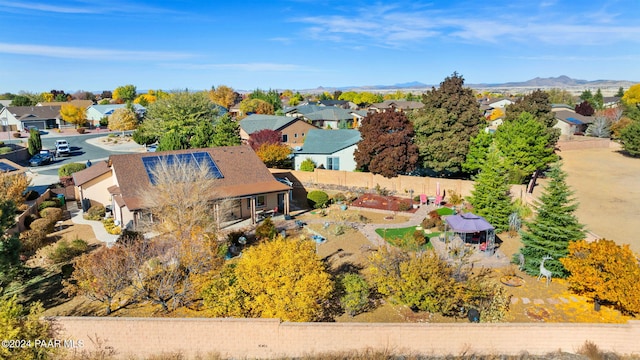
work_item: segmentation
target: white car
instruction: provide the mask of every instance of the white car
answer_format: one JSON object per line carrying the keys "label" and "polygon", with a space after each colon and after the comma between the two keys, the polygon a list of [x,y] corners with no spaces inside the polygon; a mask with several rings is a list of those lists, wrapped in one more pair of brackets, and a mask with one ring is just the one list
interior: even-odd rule
{"label": "white car", "polygon": [[56,145],[55,143],[56,149],[56,155],[59,156],[66,156],[71,154],[70,148],[68,142],[65,140],[56,140]]}

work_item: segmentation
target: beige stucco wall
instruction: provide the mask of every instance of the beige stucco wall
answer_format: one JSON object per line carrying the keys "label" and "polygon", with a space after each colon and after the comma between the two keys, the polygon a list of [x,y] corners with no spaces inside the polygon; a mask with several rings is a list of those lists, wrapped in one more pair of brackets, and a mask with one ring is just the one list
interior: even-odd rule
{"label": "beige stucco wall", "polygon": [[539,323],[474,324],[464,323],[419,324],[395,323],[376,324],[366,323],[282,323],[276,319],[133,318],[60,317],[55,319],[61,329],[60,337],[73,340],[82,340],[85,350],[92,350],[92,340],[100,339],[104,346],[112,347],[121,359],[131,354],[140,357],[154,354],[179,352],[188,357],[216,353],[227,358],[265,358],[290,357],[331,352],[375,350],[385,350],[390,353],[437,355],[482,354],[497,354],[516,355],[525,352],[534,355],[542,355],[560,351],[574,353],[587,341],[593,342],[602,350],[637,356],[640,352],[636,342],[640,337],[640,321],[631,321],[625,324]]}
{"label": "beige stucco wall", "polygon": [[112,172],[110,171],[78,187],[80,189],[80,193],[83,198],[89,199],[93,202],[98,202],[105,206],[111,204],[111,196],[106,188],[113,185]]}
{"label": "beige stucco wall", "polygon": [[294,147],[297,146],[302,146],[304,136],[312,129],[316,129],[316,127],[302,120],[298,120],[293,123],[282,130],[282,135],[287,135],[288,139],[287,144]]}

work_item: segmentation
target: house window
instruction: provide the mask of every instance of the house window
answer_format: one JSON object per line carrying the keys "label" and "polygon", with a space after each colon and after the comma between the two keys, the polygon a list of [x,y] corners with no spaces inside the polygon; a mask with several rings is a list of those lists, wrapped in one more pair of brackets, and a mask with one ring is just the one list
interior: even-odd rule
{"label": "house window", "polygon": [[339,157],[327,157],[327,165],[326,169],[331,170],[339,170]]}
{"label": "house window", "polygon": [[[265,195],[260,195],[256,197],[256,207],[265,207],[266,205],[266,199]],[[250,209],[251,203],[251,199],[247,199],[247,209]]]}
{"label": "house window", "polygon": [[287,134],[283,134],[282,137],[282,141],[284,142],[288,142],[288,136]]}
{"label": "house window", "polygon": [[298,136],[298,135],[296,132],[294,135],[294,138],[297,138]]}

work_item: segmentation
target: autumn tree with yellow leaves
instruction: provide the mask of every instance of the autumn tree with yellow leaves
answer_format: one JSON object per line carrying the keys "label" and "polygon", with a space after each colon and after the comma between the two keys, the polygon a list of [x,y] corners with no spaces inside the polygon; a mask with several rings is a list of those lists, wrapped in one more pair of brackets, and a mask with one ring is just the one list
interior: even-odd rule
{"label": "autumn tree with yellow leaves", "polygon": [[569,243],[569,255],[559,260],[570,273],[568,280],[571,289],[577,293],[592,298],[596,303],[601,302],[611,304],[618,309],[626,313],[640,314],[640,265],[637,257],[631,250],[628,245],[617,245],[613,240],[600,239],[593,242],[588,242],[584,240]]}
{"label": "autumn tree with yellow leaves", "polygon": [[137,118],[135,112],[128,108],[124,107],[115,110],[108,118],[108,129],[116,131],[122,131],[124,136],[124,131],[137,129],[139,123]]}
{"label": "autumn tree with yellow leaves", "polygon": [[232,88],[224,85],[221,85],[216,88],[214,86],[208,93],[210,99],[213,102],[228,109],[235,104],[237,99],[239,96]]}
{"label": "autumn tree with yellow leaves", "polygon": [[325,308],[333,290],[332,278],[315,252],[315,243],[309,240],[287,239],[280,236],[273,240],[261,243],[243,252],[242,256],[235,264],[227,265],[221,274],[212,278],[202,293],[205,306],[212,316],[222,316],[278,318],[284,321],[305,322],[322,320]]}
{"label": "autumn tree with yellow leaves", "polygon": [[86,119],[86,108],[78,107],[74,105],[69,103],[70,104],[65,104],[61,105],[60,114],[63,120],[68,123],[75,124],[76,128],[85,124],[87,120]]}

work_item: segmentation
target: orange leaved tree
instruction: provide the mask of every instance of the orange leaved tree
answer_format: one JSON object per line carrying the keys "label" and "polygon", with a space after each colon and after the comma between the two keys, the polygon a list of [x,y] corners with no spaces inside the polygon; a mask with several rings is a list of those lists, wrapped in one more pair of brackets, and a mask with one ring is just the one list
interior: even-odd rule
{"label": "orange leaved tree", "polygon": [[559,260],[571,274],[568,279],[571,289],[577,293],[594,299],[595,304],[602,302],[611,304],[623,312],[635,314],[640,313],[640,266],[636,256],[627,245],[619,246],[612,240],[600,239],[594,242],[588,242],[584,240],[569,243],[569,256]]}

